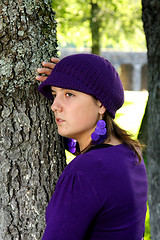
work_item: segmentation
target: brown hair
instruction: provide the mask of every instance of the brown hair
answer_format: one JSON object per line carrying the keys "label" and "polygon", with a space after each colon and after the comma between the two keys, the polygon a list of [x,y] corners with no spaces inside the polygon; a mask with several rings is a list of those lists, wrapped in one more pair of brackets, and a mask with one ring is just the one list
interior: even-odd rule
{"label": "brown hair", "polygon": [[139,164],[141,162],[142,158],[142,152],[145,147],[146,146],[139,141],[139,140],[134,138],[132,134],[130,134],[126,131],[118,126],[115,122],[110,115],[105,112],[104,117],[105,123],[106,121],[107,129],[107,139],[109,140],[112,134],[114,136],[122,142],[129,146],[135,153],[137,156],[139,160]]}
{"label": "brown hair", "polygon": [[[141,143],[140,142],[138,139],[134,139],[134,137],[126,131],[118,126],[110,115],[106,112],[105,113],[102,119],[106,122],[107,132],[107,138],[103,141],[110,140],[111,136],[112,135],[122,142],[129,146],[134,152],[137,156],[139,160],[139,164],[141,162],[142,158],[142,151],[145,147],[145,145]],[[84,153],[88,150],[93,146],[91,142],[85,149],[80,152],[79,151],[75,154],[77,155],[83,153]]]}

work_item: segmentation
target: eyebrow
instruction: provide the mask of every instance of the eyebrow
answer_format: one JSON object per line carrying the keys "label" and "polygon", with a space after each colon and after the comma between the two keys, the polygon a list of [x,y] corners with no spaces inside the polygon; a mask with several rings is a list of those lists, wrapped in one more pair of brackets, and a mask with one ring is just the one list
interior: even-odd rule
{"label": "eyebrow", "polygon": [[[61,91],[70,91],[75,92],[75,90],[63,88],[60,88]],[[57,91],[51,88],[51,93],[56,93]]]}
{"label": "eyebrow", "polygon": [[51,89],[52,90],[50,91],[55,93],[56,91]]}

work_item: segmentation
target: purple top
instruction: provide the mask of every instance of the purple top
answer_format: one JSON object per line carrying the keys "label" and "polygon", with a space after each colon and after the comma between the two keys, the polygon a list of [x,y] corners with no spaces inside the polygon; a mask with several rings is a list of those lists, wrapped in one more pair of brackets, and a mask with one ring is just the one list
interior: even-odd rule
{"label": "purple top", "polygon": [[141,240],[144,232],[145,222],[147,195],[147,179],[145,166],[143,161],[137,166],[138,159],[134,152],[127,146],[123,144],[112,146],[101,144],[99,148],[93,149],[76,157],[65,169],[58,180],[55,191],[48,205],[46,212],[46,228],[42,240]]}

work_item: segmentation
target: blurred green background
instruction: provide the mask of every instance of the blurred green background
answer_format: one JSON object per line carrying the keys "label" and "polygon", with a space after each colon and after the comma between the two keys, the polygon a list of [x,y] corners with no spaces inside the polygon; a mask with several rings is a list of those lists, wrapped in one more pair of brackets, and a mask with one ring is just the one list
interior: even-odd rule
{"label": "blurred green background", "polygon": [[55,12],[56,12],[57,30],[58,45],[60,47],[91,48],[94,44],[99,44],[101,49],[105,48],[110,49],[116,50],[135,51],[142,51],[146,50],[146,45],[142,22],[141,17],[142,11],[141,0],[69,0],[52,0],[52,6]]}

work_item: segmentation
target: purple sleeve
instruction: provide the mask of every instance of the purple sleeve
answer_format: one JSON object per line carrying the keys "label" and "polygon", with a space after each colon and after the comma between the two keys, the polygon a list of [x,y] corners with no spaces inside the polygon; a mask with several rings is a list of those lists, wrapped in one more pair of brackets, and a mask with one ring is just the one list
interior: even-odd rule
{"label": "purple sleeve", "polygon": [[55,191],[47,208],[46,215],[46,228],[42,240],[81,240],[83,239],[88,228],[91,222],[95,216],[98,210],[98,204],[95,192],[91,185],[87,181],[82,175],[78,174],[70,174],[59,178]]}

